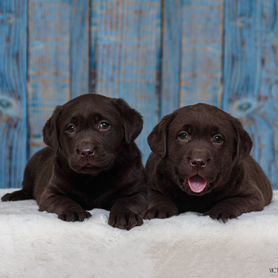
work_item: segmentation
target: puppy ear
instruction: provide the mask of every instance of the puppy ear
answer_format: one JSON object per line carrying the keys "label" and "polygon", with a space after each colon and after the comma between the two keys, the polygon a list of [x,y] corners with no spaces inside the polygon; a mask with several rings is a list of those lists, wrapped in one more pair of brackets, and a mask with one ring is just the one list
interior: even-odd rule
{"label": "puppy ear", "polygon": [[58,139],[57,120],[60,113],[62,109],[62,106],[57,106],[54,111],[52,115],[47,121],[43,129],[43,139],[45,143],[45,144],[54,149],[58,149],[59,144]]}
{"label": "puppy ear", "polygon": [[236,157],[238,160],[242,160],[243,159],[250,154],[252,147],[253,143],[251,138],[247,132],[243,127],[241,123],[238,119],[234,118],[233,120],[233,124],[236,131]]}
{"label": "puppy ear", "polygon": [[128,144],[134,141],[140,133],[142,131],[143,125],[143,121],[142,117],[136,110],[132,108],[122,99],[116,99],[115,101],[114,99],[117,108],[121,115],[124,121],[125,140]]}
{"label": "puppy ear", "polygon": [[152,151],[162,157],[162,158],[166,156],[167,152],[167,139],[168,127],[174,117],[174,116],[173,112],[172,114],[166,116],[162,118],[158,125],[155,126],[153,130],[149,135],[147,140],[150,147]]}

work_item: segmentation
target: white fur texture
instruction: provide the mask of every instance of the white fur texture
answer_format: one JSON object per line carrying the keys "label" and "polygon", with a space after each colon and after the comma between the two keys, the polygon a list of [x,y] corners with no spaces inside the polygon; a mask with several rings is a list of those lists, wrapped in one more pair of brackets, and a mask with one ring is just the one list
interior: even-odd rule
{"label": "white fur texture", "polygon": [[[145,222],[143,226],[126,231],[110,227],[107,223],[108,211],[97,209],[92,211],[93,216],[84,222],[79,222],[70,223],[59,220],[56,215],[44,212],[39,212],[36,201],[0,202],[0,277],[28,277],[107,278],[113,277],[126,278],[134,278],[138,277],[147,278],[155,277],[176,278],[223,278],[261,278],[278,277],[278,275],[270,273],[269,268],[278,267],[278,193],[276,191],[274,201],[262,212],[255,212],[242,215],[239,219],[232,220],[225,224],[213,220],[207,217],[190,212],[164,220],[157,219]],[[0,190],[1,196],[8,191]]]}

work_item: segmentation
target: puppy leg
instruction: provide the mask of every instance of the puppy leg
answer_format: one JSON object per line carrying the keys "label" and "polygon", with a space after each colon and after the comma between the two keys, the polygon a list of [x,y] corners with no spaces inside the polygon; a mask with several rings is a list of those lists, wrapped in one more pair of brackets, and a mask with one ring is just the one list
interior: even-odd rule
{"label": "puppy leg", "polygon": [[146,200],[144,196],[144,195],[139,193],[130,197],[123,198],[116,201],[116,203],[112,206],[109,217],[108,224],[112,226],[117,228],[129,230],[136,226],[139,226],[143,224],[143,220],[142,213],[146,208]]}
{"label": "puppy leg", "polygon": [[84,221],[84,219],[91,217],[91,214],[87,211],[82,208],[78,203],[64,195],[59,195],[51,194],[47,193],[47,195],[45,194],[39,203],[39,210],[42,211],[46,211],[52,213],[56,213],[58,216],[58,218],[64,221],[71,221],[69,222],[78,221]]}
{"label": "puppy leg", "polygon": [[205,213],[205,215],[209,215],[212,219],[216,219],[226,223],[229,219],[236,218],[242,214],[245,213],[253,211],[259,211],[263,209],[264,205],[264,200],[262,196],[258,194],[257,195],[237,197],[233,197],[222,201],[218,203]]}
{"label": "puppy leg", "polygon": [[6,201],[15,201],[24,200],[33,199],[32,195],[27,191],[23,189],[22,190],[14,191],[15,192],[5,194],[1,199],[1,200],[5,202]]}
{"label": "puppy leg", "polygon": [[32,195],[33,189],[33,178],[31,172],[32,174],[30,163],[30,161],[26,168],[24,174],[23,183],[22,181],[23,187],[21,190],[13,191],[15,192],[5,194],[1,199],[3,201],[15,201],[24,200],[33,199],[33,193]]}
{"label": "puppy leg", "polygon": [[178,209],[175,203],[165,196],[159,193],[154,192],[152,191],[149,196],[148,199],[148,208],[144,216],[145,219],[160,218],[167,218],[178,214]]}

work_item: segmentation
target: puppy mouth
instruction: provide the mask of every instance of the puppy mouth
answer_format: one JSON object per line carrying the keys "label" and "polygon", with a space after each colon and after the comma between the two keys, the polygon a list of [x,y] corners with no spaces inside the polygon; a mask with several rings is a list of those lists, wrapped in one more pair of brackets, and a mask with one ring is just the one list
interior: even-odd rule
{"label": "puppy mouth", "polygon": [[77,167],[81,170],[103,170],[109,167],[110,165],[110,163],[85,163],[87,164],[82,164]]}
{"label": "puppy mouth", "polygon": [[109,169],[112,163],[110,162],[103,162],[89,161],[91,162],[83,163],[78,162],[76,163],[70,163],[70,168],[74,171],[78,173],[91,174],[98,174],[98,173],[106,170]]}
{"label": "puppy mouth", "polygon": [[193,175],[195,176],[192,176],[186,180],[186,185],[188,185],[191,191],[195,193],[201,193],[205,191],[208,185],[209,184],[207,180],[206,180],[202,177],[198,175]]}
{"label": "puppy mouth", "polygon": [[95,165],[88,163],[79,167],[81,168],[79,169],[84,170],[88,170],[93,168],[97,168]]}

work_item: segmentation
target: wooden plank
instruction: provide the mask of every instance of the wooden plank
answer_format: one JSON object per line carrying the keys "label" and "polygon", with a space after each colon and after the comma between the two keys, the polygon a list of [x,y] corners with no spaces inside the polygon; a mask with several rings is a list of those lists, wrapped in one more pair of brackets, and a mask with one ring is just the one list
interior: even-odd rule
{"label": "wooden plank", "polygon": [[182,14],[183,18],[182,25],[182,52],[180,78],[180,106],[191,104],[198,102],[206,102],[217,106],[221,105],[223,92],[222,85],[222,54],[223,26],[224,4],[224,0],[193,0],[195,1],[184,0],[182,3]]}
{"label": "wooden plank", "polygon": [[70,56],[71,60],[70,63],[71,85],[71,97],[73,98],[81,94],[88,93],[89,91],[89,12],[89,0],[83,0],[81,1],[77,0],[70,0],[71,7],[70,30]]}
{"label": "wooden plank", "polygon": [[0,3],[0,91],[0,149],[0,188],[20,187],[23,175],[24,167],[28,156],[27,141],[28,130],[27,121],[27,88],[26,84],[27,76],[27,32],[28,0],[2,0]]}
{"label": "wooden plank", "polygon": [[277,190],[278,186],[278,128],[277,124],[278,112],[278,49],[277,0],[248,0],[244,1],[236,0],[234,1],[226,1],[225,24],[225,50],[224,81],[225,83],[223,108],[241,119],[247,129],[253,138],[254,144],[253,155],[263,168]]}
{"label": "wooden plank", "polygon": [[180,84],[181,70],[182,48],[182,32],[183,12],[182,8],[183,6],[181,0],[177,0],[171,1],[167,0],[164,1],[163,14],[163,27],[162,50],[162,67],[161,90],[161,100],[160,117],[170,113],[177,109],[180,105]]}
{"label": "wooden plank", "polygon": [[[71,87],[70,80],[71,75],[70,66],[70,41],[71,43],[70,30],[71,7],[69,1],[43,0],[29,0],[29,98],[30,136],[30,143],[31,155],[44,146],[42,139],[42,129],[47,119],[51,114],[55,106],[66,102],[70,97],[70,91]],[[75,83],[75,87],[80,86]]]}
{"label": "wooden plank", "polygon": [[150,132],[158,119],[159,98],[157,94],[158,83],[157,76],[159,75],[160,57],[161,9],[161,1],[157,0],[119,0],[115,1],[111,0],[95,0],[91,2],[91,49],[90,53],[91,59],[90,66],[91,90],[108,96],[124,98],[130,105],[134,107],[144,115],[145,122],[143,131],[138,140],[139,145],[144,155],[145,159],[150,151],[146,141],[146,137]]}

